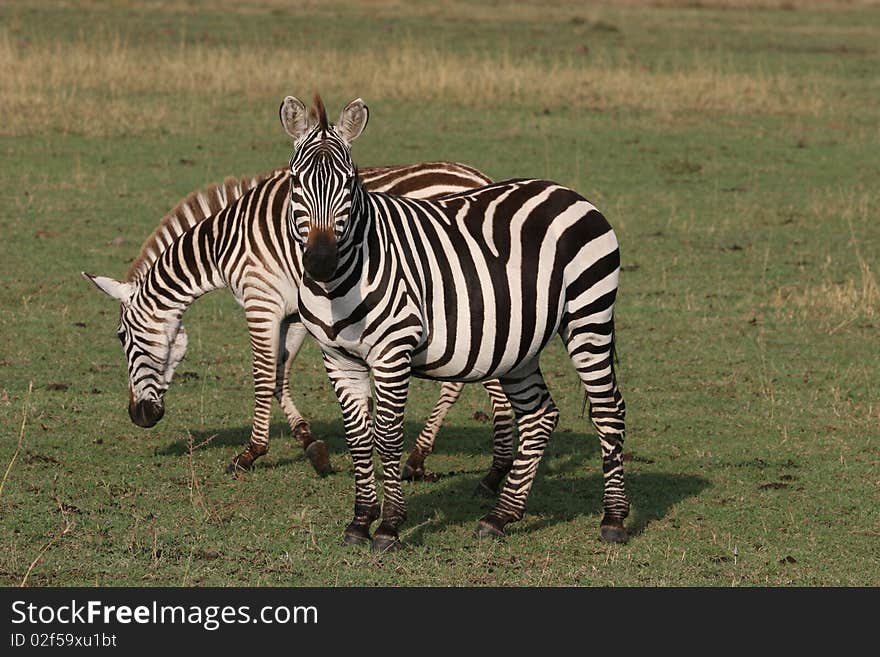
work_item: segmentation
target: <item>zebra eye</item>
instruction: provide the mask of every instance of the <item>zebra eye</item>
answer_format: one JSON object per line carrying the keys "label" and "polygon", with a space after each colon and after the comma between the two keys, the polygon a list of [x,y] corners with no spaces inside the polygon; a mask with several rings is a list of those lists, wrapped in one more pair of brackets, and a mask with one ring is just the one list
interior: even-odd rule
{"label": "zebra eye", "polygon": [[125,337],[125,331],[120,329],[116,332],[117,337],[121,343],[124,343]]}

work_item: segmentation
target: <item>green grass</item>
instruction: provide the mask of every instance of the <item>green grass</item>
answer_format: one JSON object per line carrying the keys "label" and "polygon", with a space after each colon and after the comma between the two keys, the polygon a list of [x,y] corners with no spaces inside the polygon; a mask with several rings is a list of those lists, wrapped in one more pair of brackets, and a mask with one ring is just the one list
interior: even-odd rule
{"label": "green grass", "polygon": [[[880,9],[810,2],[806,9],[752,9],[626,6],[588,9],[555,2],[548,11],[430,3],[431,16],[383,4],[369,11],[354,5],[263,3],[238,11],[237,4],[153,3],[139,10],[98,2],[60,8],[36,2],[0,6],[0,49],[12,63],[29,59],[34,79],[0,81],[0,148],[5,192],[0,199],[0,473],[8,473],[0,495],[0,585],[107,585],[877,585],[880,550],[880,230],[878,226]],[[168,395],[166,418],[149,432],[128,421],[125,366],[114,333],[117,308],[80,278],[79,270],[120,277],[160,217],[188,192],[225,176],[256,173],[286,162],[291,150],[276,115],[283,94],[308,97],[319,84],[332,114],[358,94],[370,104],[372,121],[354,151],[361,166],[446,158],[473,164],[494,177],[542,176],[570,185],[602,208],[619,235],[624,265],[617,314],[620,383],[628,405],[627,482],[633,505],[627,546],[600,544],[601,468],[597,440],[581,411],[583,394],[559,344],[553,344],[541,363],[563,416],[539,471],[525,517],[502,542],[477,543],[470,533],[488,504],[471,493],[490,459],[490,425],[474,419],[489,404],[480,387],[471,386],[451,412],[428,466],[444,475],[436,483],[405,484],[409,513],[402,535],[408,550],[380,558],[339,544],[353,501],[353,482],[336,404],[312,342],[296,362],[295,400],[332,448],[335,475],[318,480],[276,410],[271,450],[255,472],[233,479],[222,470],[248,437],[251,407],[250,357],[243,315],[225,290],[202,299],[187,313],[190,350]],[[449,72],[447,94],[430,94],[409,78],[388,83],[356,61],[361,52],[381,60],[397,50],[431,52],[433,70]],[[116,39],[122,63],[153,52],[171,72],[182,61],[196,67],[191,79],[163,83],[143,60],[143,80],[124,68],[118,78],[102,81],[101,38]],[[461,73],[469,62],[495,63],[517,88],[478,94]],[[437,384],[416,381],[408,408],[407,447],[411,446],[439,391]],[[277,47],[299,60],[268,58],[260,75],[234,68],[237,54],[248,63]],[[38,74],[82,65],[79,78]],[[213,54],[233,69],[209,76]],[[515,79],[511,62],[526,62],[530,78]],[[321,62],[333,60],[357,67],[321,71]],[[534,79],[542,67],[568,77]]]}

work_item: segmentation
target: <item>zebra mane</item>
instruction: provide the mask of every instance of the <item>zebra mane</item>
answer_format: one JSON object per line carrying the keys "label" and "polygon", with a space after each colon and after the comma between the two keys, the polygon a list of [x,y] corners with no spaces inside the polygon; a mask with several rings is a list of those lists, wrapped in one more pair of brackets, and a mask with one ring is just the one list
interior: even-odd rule
{"label": "zebra mane", "polygon": [[284,169],[274,169],[263,174],[244,178],[227,177],[223,183],[211,185],[191,193],[181,201],[167,214],[162,218],[158,226],[143,243],[139,255],[131,262],[126,277],[126,281],[135,281],[141,278],[172,242],[192,227],[216,213],[239,198],[262,182],[277,175]]}
{"label": "zebra mane", "polygon": [[310,115],[315,122],[315,123],[320,125],[322,131],[326,132],[329,128],[329,124],[327,118],[326,109],[320,94],[315,93],[314,98],[314,107],[310,109]]}

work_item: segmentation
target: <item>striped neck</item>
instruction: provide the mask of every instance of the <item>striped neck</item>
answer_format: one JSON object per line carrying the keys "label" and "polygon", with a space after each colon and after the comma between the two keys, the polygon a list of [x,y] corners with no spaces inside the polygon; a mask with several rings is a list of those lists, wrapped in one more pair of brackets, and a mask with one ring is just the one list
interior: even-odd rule
{"label": "striped neck", "polygon": [[138,294],[146,305],[151,307],[156,315],[180,317],[193,301],[208,292],[227,285],[217,263],[215,248],[220,218],[226,213],[221,213],[211,219],[201,222],[177,238],[148,269],[141,282]]}

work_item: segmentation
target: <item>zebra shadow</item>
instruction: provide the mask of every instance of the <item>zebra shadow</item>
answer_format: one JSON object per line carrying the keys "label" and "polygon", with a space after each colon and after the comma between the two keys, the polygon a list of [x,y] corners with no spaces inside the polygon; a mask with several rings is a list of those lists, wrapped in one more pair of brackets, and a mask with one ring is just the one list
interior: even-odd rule
{"label": "zebra shadow", "polygon": [[[422,544],[428,535],[443,531],[446,527],[474,524],[492,507],[495,501],[476,493],[479,482],[491,464],[491,423],[474,426],[444,425],[426,464],[435,477],[429,481],[405,482],[404,489],[409,517],[403,528],[402,539],[412,545]],[[528,528],[510,525],[509,532],[533,531],[587,515],[601,517],[603,482],[597,436],[574,431],[556,431],[548,444],[526,507]],[[627,492],[634,506],[626,525],[632,538],[640,535],[650,523],[664,518],[673,506],[700,493],[711,485],[708,479],[693,474],[660,472],[645,468],[645,460],[637,456],[627,466]],[[226,449],[230,460],[248,442],[251,427],[245,427],[192,431],[192,444],[200,449]],[[276,422],[271,427],[271,452],[259,461],[254,476],[259,476],[259,469],[286,467],[305,458],[298,446],[291,450],[279,446],[292,440],[289,430],[284,422]],[[314,422],[312,426],[313,435],[326,441],[332,455],[348,454],[341,422]],[[177,458],[189,453],[189,439],[179,439],[157,450],[156,454]],[[412,447],[423,425],[415,420],[406,423],[405,456]],[[351,477],[350,468],[345,466],[336,476]],[[467,459],[468,467],[461,467],[461,459]]]}
{"label": "zebra shadow", "polygon": [[[526,506],[526,515],[531,516],[527,529],[519,530],[516,524],[510,526],[510,532],[531,531],[567,522],[585,515],[595,515],[597,519],[596,537],[602,512],[603,475],[598,439],[595,434],[571,431],[553,434],[547,446]],[[405,533],[404,540],[415,545],[422,543],[427,535],[443,531],[448,526],[474,523],[492,508],[496,501],[475,492],[485,470],[454,473],[456,477],[442,477],[434,483],[414,482],[407,485],[406,492],[408,521],[405,525],[414,528]],[[626,463],[626,487],[633,508],[626,524],[631,538],[640,535],[650,523],[664,518],[672,507],[686,499],[697,496],[712,483],[698,474],[659,472],[654,462],[631,452],[623,452],[629,457]],[[471,434],[467,429],[461,434],[482,453],[486,454],[486,470],[491,460],[491,438],[478,431]],[[457,440],[441,441],[442,435],[438,438],[435,453],[445,448],[453,452],[459,448]]]}
{"label": "zebra shadow", "polygon": [[[453,453],[478,454],[491,454],[492,440],[492,424],[488,423],[481,426],[464,428],[444,425],[441,429],[435,445],[435,452],[443,453],[447,442],[456,444]],[[190,431],[193,446],[199,449],[208,449],[243,448],[247,443],[251,434],[251,426],[241,426],[204,429]],[[342,422],[315,421],[310,423],[313,436],[326,442],[333,453],[346,453],[347,449]],[[168,456],[179,456],[189,453],[189,439],[181,437],[156,450],[154,454]],[[289,426],[282,421],[272,423],[270,430],[270,445],[281,443],[288,443],[292,440]],[[411,449],[424,425],[415,420],[405,422],[405,449]]]}
{"label": "zebra shadow", "polygon": [[[492,426],[490,422],[474,426],[443,425],[437,437],[432,455],[426,459],[426,466],[431,475],[429,483],[452,476],[484,474],[490,467],[492,456]],[[567,472],[579,469],[584,458],[595,457],[598,453],[598,438],[594,435],[572,431],[558,431],[551,437],[544,462],[551,458],[554,471]],[[190,432],[195,451],[210,450],[227,450],[230,460],[244,448],[250,437],[251,429],[248,425],[242,427],[195,430]],[[292,442],[289,427],[283,422],[274,422],[270,430],[270,453],[258,461],[257,469],[286,467],[305,458],[297,443]],[[342,422],[311,422],[312,434],[325,441],[332,455],[348,455]],[[154,450],[154,454],[159,456],[180,457],[188,454],[190,447],[189,437],[182,437]],[[405,422],[404,458],[408,455],[423,427],[421,422],[414,420]],[[461,466],[461,458],[469,464],[465,467]]]}
{"label": "zebra shadow", "polygon": [[[595,516],[596,522],[594,537],[598,540],[598,522],[602,514],[603,479],[600,460],[596,459],[591,463],[580,463],[581,475],[565,474],[553,464],[541,464],[526,506],[527,526],[509,525],[508,533],[529,532],[567,522],[583,516]],[[480,476],[462,476],[431,484],[419,482],[408,485],[406,492],[408,519],[403,528],[402,539],[411,545],[422,545],[429,535],[441,532],[449,526],[476,526],[478,519],[491,509],[495,501],[475,493]],[[665,517],[673,507],[686,499],[696,496],[711,486],[710,481],[698,475],[637,470],[631,466],[626,476],[627,492],[633,506],[626,525],[631,538],[641,535],[650,524]]]}

